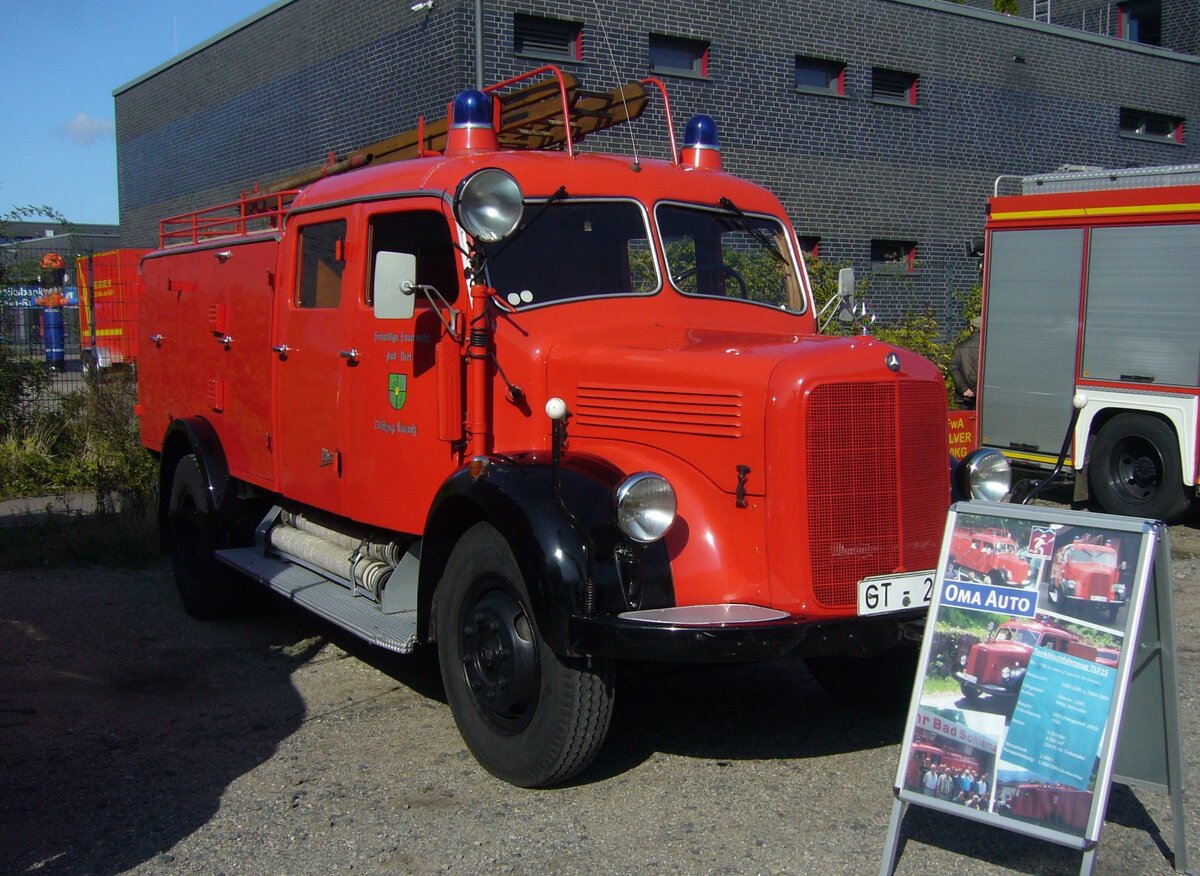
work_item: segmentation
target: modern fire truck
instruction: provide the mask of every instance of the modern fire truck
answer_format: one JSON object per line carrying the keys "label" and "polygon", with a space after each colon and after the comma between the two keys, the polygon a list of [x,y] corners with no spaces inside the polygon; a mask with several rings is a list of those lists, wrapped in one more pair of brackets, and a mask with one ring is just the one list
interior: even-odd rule
{"label": "modern fire truck", "polygon": [[1186,511],[1196,491],[1198,463],[1197,424],[1200,393],[1200,308],[1194,260],[1200,248],[1200,165],[1054,174],[1019,178],[1021,194],[993,196],[988,202],[984,299],[985,323],[981,340],[979,411],[981,444],[1001,450],[1016,463],[1048,468],[1054,465],[1071,421],[1073,397],[1084,403],[1070,436],[1067,471],[1073,473],[1077,499],[1091,498],[1106,512],[1170,520]]}
{"label": "modern fire truck", "polygon": [[140,259],[148,251],[141,249],[118,249],[77,258],[76,273],[80,302],[79,311],[82,358],[86,369],[103,369],[116,365],[133,365],[137,357],[137,284]]}
{"label": "modern fire truck", "polygon": [[515,90],[516,79],[456,97],[450,117],[331,163],[302,189],[252,193],[234,203],[165,220],[161,248],[144,259],[139,411],[144,444],[160,457],[163,526],[185,608],[203,618],[235,609],[247,575],[372,643],[402,653],[436,641],[449,706],[469,747],[487,770],[519,786],[559,783],[588,765],[606,735],[613,705],[614,659],[722,661],[804,654],[820,680],[908,689],[895,656],[928,601],[953,481],[974,496],[1001,497],[1009,484],[1003,456],[985,451],[950,471],[943,380],[931,362],[868,337],[818,337],[813,302],[795,236],[776,197],[722,171],[714,122],[703,115],[689,122],[682,151],[668,126],[670,159],[649,160],[577,151],[581,135],[641,112],[653,80],[601,93],[584,91],[555,69],[552,78]]}

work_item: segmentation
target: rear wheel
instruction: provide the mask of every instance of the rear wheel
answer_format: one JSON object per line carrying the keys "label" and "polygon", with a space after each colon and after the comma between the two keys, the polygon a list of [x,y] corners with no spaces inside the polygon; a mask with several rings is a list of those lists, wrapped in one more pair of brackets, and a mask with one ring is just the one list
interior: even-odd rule
{"label": "rear wheel", "polygon": [[466,533],[453,550],[436,596],[435,615],[439,657],[447,698],[461,735],[480,764],[495,776],[521,787],[538,787],[563,782],[589,765],[603,743],[613,712],[613,677],[611,661],[560,658],[548,647],[531,612],[528,591],[516,559],[504,538],[491,526],[481,522]]}
{"label": "rear wheel", "polygon": [[898,646],[868,657],[833,655],[811,656],[805,659],[810,672],[823,689],[832,697],[859,706],[865,706],[888,712],[897,712],[907,707],[911,697],[919,652],[916,647]]}
{"label": "rear wheel", "polygon": [[207,620],[231,616],[243,607],[243,596],[236,573],[216,560],[213,551],[224,544],[223,529],[217,517],[209,507],[202,473],[196,455],[189,454],[181,458],[176,468],[172,485],[167,524],[169,528],[172,564],[176,583],[185,610],[194,617]]}
{"label": "rear wheel", "polygon": [[1089,462],[1089,481],[1092,491],[1102,508],[1109,513],[1171,521],[1182,515],[1190,503],[1182,478],[1178,439],[1173,429],[1162,420],[1145,414],[1123,413],[1106,423],[1097,436]]}

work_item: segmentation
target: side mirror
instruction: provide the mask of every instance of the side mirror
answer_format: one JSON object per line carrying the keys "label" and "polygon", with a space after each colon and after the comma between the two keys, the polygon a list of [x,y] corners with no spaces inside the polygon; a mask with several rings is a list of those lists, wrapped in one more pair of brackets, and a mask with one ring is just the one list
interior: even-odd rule
{"label": "side mirror", "polygon": [[838,316],[839,321],[846,323],[854,321],[855,275],[853,267],[846,267],[839,270],[838,279],[838,297],[840,301]]}
{"label": "side mirror", "polygon": [[373,288],[374,316],[378,319],[407,319],[413,316],[415,305],[416,277],[416,258],[414,254],[383,251],[376,253],[373,277]]}

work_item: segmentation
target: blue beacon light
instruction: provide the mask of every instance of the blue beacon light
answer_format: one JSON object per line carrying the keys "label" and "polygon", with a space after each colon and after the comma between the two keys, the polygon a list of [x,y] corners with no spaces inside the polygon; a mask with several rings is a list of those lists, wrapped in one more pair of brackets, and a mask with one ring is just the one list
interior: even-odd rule
{"label": "blue beacon light", "polygon": [[454,99],[451,108],[451,127],[448,137],[446,153],[453,154],[476,150],[494,150],[498,148],[498,141],[493,125],[491,97],[477,89],[460,92]]}
{"label": "blue beacon light", "polygon": [[682,162],[686,167],[693,168],[715,170],[723,170],[718,140],[717,125],[712,117],[703,114],[692,117],[686,124],[682,154]]}

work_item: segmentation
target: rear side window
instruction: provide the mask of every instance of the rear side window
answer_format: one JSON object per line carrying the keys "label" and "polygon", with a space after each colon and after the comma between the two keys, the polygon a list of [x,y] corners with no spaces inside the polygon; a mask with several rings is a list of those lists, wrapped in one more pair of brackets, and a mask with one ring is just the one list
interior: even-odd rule
{"label": "rear side window", "polygon": [[319,223],[303,227],[300,232],[299,271],[296,304],[302,308],[337,308],[340,302],[345,261],[344,251],[346,234],[346,220],[337,220],[331,222]]}

